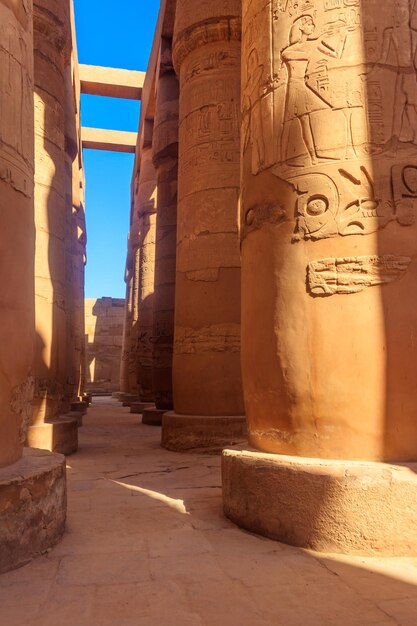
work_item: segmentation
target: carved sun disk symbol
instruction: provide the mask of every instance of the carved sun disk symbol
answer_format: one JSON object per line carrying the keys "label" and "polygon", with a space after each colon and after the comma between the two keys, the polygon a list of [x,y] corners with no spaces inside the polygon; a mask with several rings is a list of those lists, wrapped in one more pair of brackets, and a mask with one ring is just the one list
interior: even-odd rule
{"label": "carved sun disk symbol", "polygon": [[324,213],[328,210],[329,203],[328,199],[324,196],[320,195],[315,195],[310,197],[307,203],[306,210],[309,215],[314,216],[322,215]]}

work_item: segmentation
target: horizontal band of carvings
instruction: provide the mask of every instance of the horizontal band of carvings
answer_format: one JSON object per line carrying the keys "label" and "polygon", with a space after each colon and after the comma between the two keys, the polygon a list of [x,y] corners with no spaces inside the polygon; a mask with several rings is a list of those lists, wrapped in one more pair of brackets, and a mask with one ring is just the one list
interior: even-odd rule
{"label": "horizontal band of carvings", "polygon": [[402,277],[407,270],[412,258],[403,256],[387,255],[371,255],[369,256],[359,256],[321,259],[310,263],[307,270],[307,283],[310,294],[314,296],[329,296],[337,294],[352,294],[362,291],[368,287],[390,283]]}
{"label": "horizontal band of carvings", "polygon": [[232,17],[216,18],[195,24],[182,31],[176,35],[173,48],[173,60],[174,66],[177,72],[185,58],[193,51],[207,44],[226,41],[241,41],[241,17],[230,16]]}
{"label": "horizontal band of carvings", "polygon": [[35,49],[37,49],[36,40],[37,35],[42,35],[42,45],[45,45],[45,39],[52,45],[54,46],[55,51],[59,54],[63,51],[66,46],[69,54],[69,39],[67,29],[64,23],[59,18],[59,17],[50,11],[37,6],[35,3],[33,11],[33,23],[35,42]]}
{"label": "horizontal band of carvings", "polygon": [[226,323],[203,327],[199,329],[177,327],[175,332],[174,347],[174,352],[176,355],[185,354],[190,354],[206,352],[221,352],[240,353],[240,341],[241,333],[239,324],[228,324]]}

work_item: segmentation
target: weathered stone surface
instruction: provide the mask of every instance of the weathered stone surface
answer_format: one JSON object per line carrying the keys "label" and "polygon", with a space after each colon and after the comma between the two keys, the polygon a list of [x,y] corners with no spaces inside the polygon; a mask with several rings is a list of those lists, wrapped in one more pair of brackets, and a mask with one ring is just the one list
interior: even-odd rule
{"label": "weathered stone surface", "polygon": [[85,318],[87,362],[88,366],[87,388],[95,393],[103,392],[108,393],[119,389],[120,383],[120,365],[123,336],[123,328],[125,313],[125,299],[101,298],[99,299],[85,299]]}
{"label": "weathered stone surface", "polygon": [[59,7],[54,0],[35,0],[34,5],[35,151],[35,223],[36,231],[35,286],[36,339],[34,364],[35,390],[32,420],[34,424],[53,419],[69,409],[72,391],[68,384],[68,325],[66,269],[67,212],[71,209],[66,204],[65,133],[66,91],[65,80],[65,68],[70,58],[70,32],[69,1],[65,0]]}
{"label": "weathered stone surface", "polygon": [[64,531],[66,515],[66,487],[65,458],[59,454],[54,454],[44,451],[26,448],[23,456],[19,461],[0,470],[0,573],[22,565],[34,557],[46,551],[60,539]]}
{"label": "weathered stone surface", "polygon": [[162,422],[163,416],[166,411],[157,408],[154,406],[152,407],[144,408],[142,416],[142,424],[156,426],[162,426]]}
{"label": "weathered stone surface", "polygon": [[130,407],[132,403],[138,402],[139,398],[138,394],[123,394],[122,399],[121,397],[122,405],[125,407]]}
{"label": "weathered stone surface", "polygon": [[0,281],[2,286],[0,316],[0,468],[15,462],[20,458],[31,414],[31,403],[33,395],[33,381],[29,375],[33,360],[34,329],[33,282],[34,234],[33,203],[34,153],[33,120],[32,2],[13,2],[0,0],[0,9],[0,125]]}
{"label": "weathered stone surface", "polygon": [[218,416],[180,415],[173,412],[168,412],[163,415],[162,426],[162,445],[169,450],[184,452],[200,452],[214,454],[220,453],[225,446],[235,445],[246,441],[247,437],[246,421],[244,416]]}
{"label": "weathered stone surface", "polygon": [[[29,430],[28,435],[28,444],[31,448],[35,448],[57,452],[61,454],[68,455],[75,453],[78,449],[78,435],[79,419],[71,417],[67,415],[48,422],[34,424]],[[82,414],[80,416],[82,421]]]}
{"label": "weathered stone surface", "polygon": [[367,462],[330,461],[261,453],[254,451],[229,449],[223,452],[222,467],[223,497],[225,514],[233,521],[246,529],[295,546],[333,553],[380,555],[415,555],[417,546],[417,533],[415,522],[417,511],[417,464],[392,465]]}
{"label": "weathered stone surface", "polygon": [[[240,2],[215,2],[196,5],[188,0],[178,0],[176,11],[173,45],[173,58],[180,85],[179,151],[176,290],[173,377],[175,419],[172,413],[164,416],[162,442],[172,448],[176,444],[180,449],[216,446],[215,425],[219,425],[217,448],[227,441],[227,426],[233,440],[235,422],[241,423],[243,408],[240,367],[240,269],[237,210],[239,181],[240,18]],[[196,431],[192,435],[193,419]],[[223,416],[237,416],[235,420]],[[184,431],[181,443],[181,426]]]}
{"label": "weathered stone surface", "polygon": [[163,38],[161,42],[161,64],[156,96],[153,143],[153,160],[157,173],[157,212],[155,254],[155,288],[153,308],[153,389],[156,407],[162,410],[173,409],[172,372],[175,303],[176,245],[178,161],[178,131],[179,83],[172,66],[171,53],[171,40]]}
{"label": "weathered stone surface", "polygon": [[334,2],[300,4],[244,0],[242,25],[243,79],[241,224],[242,246],[242,366],[250,443],[262,451],[321,458],[402,461],[417,461],[417,394],[409,374],[417,369],[417,355],[411,339],[417,327],[417,309],[413,294],[417,276],[416,171],[417,158],[415,92],[414,39],[417,11],[408,1],[380,5],[374,0],[352,3]]}
{"label": "weathered stone surface", "polygon": [[143,411],[147,408],[148,408],[155,405],[154,404],[149,402],[131,402],[130,405],[130,413],[139,414],[143,414]]}
{"label": "weathered stone surface", "polygon": [[135,192],[135,208],[138,214],[138,224],[139,232],[137,253],[138,257],[138,263],[135,273],[138,282],[136,296],[134,301],[137,305],[138,317],[136,324],[137,328],[137,338],[136,371],[140,400],[145,402],[154,400],[152,375],[153,377],[153,345],[154,323],[153,315],[154,307],[155,281],[155,257],[157,196],[158,192],[155,169],[152,159],[152,147],[145,145],[141,152],[140,170],[137,179],[137,188]]}

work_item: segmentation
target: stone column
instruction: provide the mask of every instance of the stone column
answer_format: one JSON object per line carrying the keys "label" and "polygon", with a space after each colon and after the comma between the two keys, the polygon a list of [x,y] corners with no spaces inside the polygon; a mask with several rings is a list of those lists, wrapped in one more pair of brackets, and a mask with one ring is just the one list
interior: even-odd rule
{"label": "stone column", "polygon": [[139,288],[140,274],[140,223],[138,211],[137,201],[139,182],[139,172],[137,172],[135,179],[135,186],[132,203],[132,211],[129,238],[130,252],[130,264],[132,269],[131,290],[131,313],[129,343],[129,365],[128,369],[129,385],[129,390],[128,395],[125,399],[126,403],[139,400],[138,369],[139,314],[140,286]]}
{"label": "stone column", "polygon": [[[122,352],[120,368],[120,390],[119,399],[122,400],[123,396],[129,392],[129,377],[128,373],[129,369],[130,340],[131,322],[131,313],[132,303],[131,292],[132,294],[131,285],[131,274],[129,266],[129,252],[126,267],[125,279],[126,285],[125,314],[123,332],[123,337]],[[128,249],[130,244],[128,243]]]}
{"label": "stone column", "polygon": [[171,40],[163,38],[161,42],[161,52],[160,73],[157,88],[155,111],[153,145],[153,161],[157,174],[157,208],[155,258],[155,289],[153,307],[153,388],[155,399],[155,406],[144,410],[142,421],[147,424],[161,425],[163,413],[173,409],[172,372],[175,301],[176,247],[178,157],[178,130],[179,84],[172,65]]}
{"label": "stone column", "polygon": [[0,130],[0,279],[2,288],[0,316],[0,573],[16,567],[49,548],[62,534],[65,521],[65,465],[63,457],[48,452],[23,448],[30,419],[33,393],[33,379],[31,375],[35,334],[34,317],[34,246],[35,242],[33,197],[34,159],[33,130],[33,72],[32,1],[0,0]]}
{"label": "stone column", "polygon": [[413,337],[417,329],[417,310],[415,300],[417,236],[417,115],[412,94],[417,93],[414,39],[417,17],[413,3],[401,0],[381,5],[374,0],[360,2],[311,4],[311,8],[257,0],[243,0],[242,231],[242,364],[250,443],[259,453],[226,451],[224,458],[224,491],[226,515],[245,527],[292,544],[331,551],[402,553],[417,547],[415,472],[389,463],[417,461],[417,388],[412,381],[417,365]]}
{"label": "stone column", "polygon": [[[137,371],[140,402],[145,403],[153,402],[154,398],[152,381],[153,365],[153,313],[154,291],[155,253],[156,227],[156,209],[157,195],[156,174],[152,159],[152,141],[146,141],[142,148],[136,202],[139,221],[139,271],[138,290]],[[146,134],[152,137],[151,129]]]}
{"label": "stone column", "polygon": [[58,7],[54,0],[35,0],[34,5],[35,144],[35,216],[36,238],[35,271],[35,303],[36,337],[34,364],[35,388],[32,424],[28,432],[28,442],[30,446],[69,454],[77,450],[78,444],[77,421],[71,418],[59,419],[60,414],[69,411],[71,400],[68,387],[68,373],[66,258],[65,244],[68,208],[66,204],[65,153],[65,114],[66,104],[65,71],[70,55],[70,25],[68,0]]}
{"label": "stone column", "polygon": [[239,156],[240,47],[241,28],[239,0],[196,2],[192,0],[180,0],[177,4],[173,50],[174,64],[180,80],[180,102],[177,255],[174,355],[173,364],[174,413],[164,416],[162,439],[164,447],[181,450],[192,448],[218,448],[244,438],[245,426],[240,367],[240,266],[238,232]]}

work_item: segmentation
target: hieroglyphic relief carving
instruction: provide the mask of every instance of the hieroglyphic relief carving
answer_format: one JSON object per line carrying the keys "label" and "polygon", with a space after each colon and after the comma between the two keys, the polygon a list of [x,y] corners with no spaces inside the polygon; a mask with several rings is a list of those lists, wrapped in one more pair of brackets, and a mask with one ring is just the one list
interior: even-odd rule
{"label": "hieroglyphic relief carving", "polygon": [[[20,30],[11,13],[6,8],[2,8],[0,22],[0,39],[6,44],[0,48],[0,113],[4,123],[2,129],[0,152],[0,179],[11,184],[14,189],[29,197],[33,194],[32,168],[30,164],[33,157],[33,137],[29,121],[33,115],[33,85],[29,75],[29,69],[32,64],[31,57],[32,53],[30,39],[27,33]],[[5,5],[12,10],[21,25],[25,25],[31,15],[26,3],[9,3]],[[12,99],[15,105],[9,106]]]}
{"label": "hieroglyphic relief carving", "polygon": [[[405,191],[402,170],[410,177],[414,166],[408,152],[417,141],[417,0],[397,0],[382,5],[374,0],[271,0],[258,12],[248,2],[245,9],[244,38],[246,65],[244,69],[242,107],[243,153],[250,151],[252,175],[271,168],[274,175],[291,183],[299,195],[295,213],[297,223],[295,239],[372,233],[394,221],[405,226],[414,223],[417,207],[415,194]],[[399,162],[398,169],[392,170],[392,182],[386,174],[391,171],[393,157]],[[266,154],[272,141],[274,145],[273,158]],[[315,215],[307,215],[305,207],[309,205]],[[318,191],[321,181],[326,189]]]}
{"label": "hieroglyphic relief carving", "polygon": [[390,255],[372,255],[370,256],[363,256],[321,259],[310,263],[307,269],[307,283],[309,292],[316,296],[328,296],[336,294],[351,294],[359,292],[368,287],[389,283],[402,277],[411,262],[411,258],[407,257]]}

